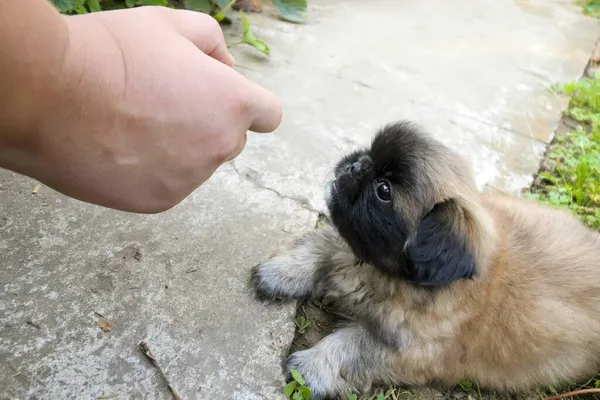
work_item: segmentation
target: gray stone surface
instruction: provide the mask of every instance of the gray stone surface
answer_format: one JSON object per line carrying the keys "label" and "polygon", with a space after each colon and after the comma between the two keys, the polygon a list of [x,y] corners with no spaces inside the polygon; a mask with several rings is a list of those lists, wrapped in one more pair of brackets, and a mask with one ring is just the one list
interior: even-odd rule
{"label": "gray stone surface", "polygon": [[[405,117],[420,123],[472,161],[481,188],[487,185],[514,193],[529,183],[566,103],[546,89],[551,83],[576,79],[582,74],[600,30],[593,19],[582,16],[570,0],[538,1],[514,0],[382,0],[375,2],[310,0],[310,21],[302,26],[280,21],[267,9],[262,15],[250,15],[256,36],[269,43],[272,53],[269,59],[246,47],[233,47],[239,71],[277,92],[284,104],[284,122],[274,135],[250,135],[247,150],[231,165],[224,166],[212,180],[171,211],[156,216],[139,216],[108,210],[68,199],[44,187],[32,195],[33,180],[0,171],[0,361],[0,398],[39,399],[97,398],[108,394],[120,399],[168,399],[170,394],[154,369],[137,349],[138,342],[145,339],[184,399],[278,399],[282,382],[280,362],[293,336],[293,306],[267,307],[255,302],[247,285],[249,267],[274,251],[281,242],[314,226],[318,211],[323,210],[322,187],[328,173],[339,155],[369,141],[375,130],[389,121]],[[104,333],[96,324],[105,319],[110,322],[113,330]],[[240,26],[234,25],[227,32],[234,36]]]}

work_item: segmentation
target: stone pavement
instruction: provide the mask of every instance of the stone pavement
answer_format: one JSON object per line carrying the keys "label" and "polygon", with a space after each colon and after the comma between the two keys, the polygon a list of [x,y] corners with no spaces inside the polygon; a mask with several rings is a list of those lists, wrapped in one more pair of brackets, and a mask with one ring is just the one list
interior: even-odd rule
{"label": "stone pavement", "polygon": [[[375,130],[390,120],[405,118],[418,122],[472,161],[480,186],[515,192],[529,184],[566,103],[546,89],[549,84],[580,78],[600,32],[597,21],[582,15],[571,0],[418,0],[343,1],[309,0],[310,21],[302,26],[280,21],[267,9],[262,15],[250,15],[255,35],[271,45],[270,59],[245,46],[232,48],[240,72],[275,91],[284,103],[284,122],[274,135],[250,134],[247,150],[233,163],[225,166],[206,184],[177,207],[161,215],[139,216],[104,209],[68,199],[42,186],[37,194],[32,194],[33,180],[0,171],[0,377],[0,398],[39,399],[95,399],[101,396],[122,399],[169,399],[169,392],[158,374],[136,347],[145,339],[183,399],[279,399],[282,382],[280,363],[293,336],[293,306],[263,306],[255,301],[246,283],[250,267],[273,252],[280,243],[314,226],[319,211],[323,211],[322,187],[332,166],[341,154],[369,141]],[[104,333],[96,323],[108,320],[113,330]],[[240,26],[227,27],[228,34],[236,35]]]}

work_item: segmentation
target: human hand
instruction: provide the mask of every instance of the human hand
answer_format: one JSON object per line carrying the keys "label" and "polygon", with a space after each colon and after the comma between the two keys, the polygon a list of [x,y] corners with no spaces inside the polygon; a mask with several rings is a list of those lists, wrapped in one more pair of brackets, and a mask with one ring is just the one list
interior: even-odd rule
{"label": "human hand", "polygon": [[248,80],[231,68],[234,61],[227,49],[220,26],[213,18],[204,14],[160,7],[140,7],[131,9],[64,17],[69,33],[69,43],[58,81],[50,85],[53,93],[43,105],[34,130],[36,143],[28,148],[29,158],[19,166],[22,172],[73,198],[121,210],[145,213],[161,212],[176,205],[210,177],[219,166],[238,155],[246,144],[246,131],[267,132],[275,130],[281,121],[281,105],[272,93]]}

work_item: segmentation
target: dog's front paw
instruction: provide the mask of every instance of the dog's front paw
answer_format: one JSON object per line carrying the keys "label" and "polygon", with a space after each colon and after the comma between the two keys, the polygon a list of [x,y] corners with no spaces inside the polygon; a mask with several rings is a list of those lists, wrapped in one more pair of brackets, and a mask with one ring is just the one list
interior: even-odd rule
{"label": "dog's front paw", "polygon": [[255,292],[258,299],[270,302],[283,300],[290,297],[284,292],[281,280],[278,276],[277,272],[277,265],[271,261],[267,261],[253,267],[251,273],[251,284]]}
{"label": "dog's front paw", "polygon": [[353,389],[341,375],[340,369],[335,358],[331,359],[317,349],[319,348],[311,348],[306,350],[295,352],[286,360],[284,368],[286,375],[286,382],[290,382],[294,379],[292,373],[292,369],[298,372],[304,381],[304,385],[308,387],[312,393],[310,399],[320,400],[339,397],[344,398]]}
{"label": "dog's front paw", "polygon": [[251,276],[251,284],[255,291],[258,298],[264,301],[269,301],[306,298],[311,296],[314,284],[314,275],[312,263],[308,260],[296,257],[294,251],[290,254],[284,254],[274,257],[259,264],[252,269]]}

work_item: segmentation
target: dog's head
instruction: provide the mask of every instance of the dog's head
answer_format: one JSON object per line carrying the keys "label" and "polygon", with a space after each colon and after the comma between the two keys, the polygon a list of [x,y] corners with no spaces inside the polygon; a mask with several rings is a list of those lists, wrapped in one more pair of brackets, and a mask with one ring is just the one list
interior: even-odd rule
{"label": "dog's head", "polygon": [[445,285],[462,278],[470,278],[477,274],[485,255],[486,242],[493,235],[490,220],[480,207],[478,192],[469,167],[462,158],[410,122],[400,122],[385,127],[376,134],[369,149],[357,151],[343,158],[335,167],[335,180],[331,183],[327,202],[332,222],[358,258],[389,274],[420,285]]}

